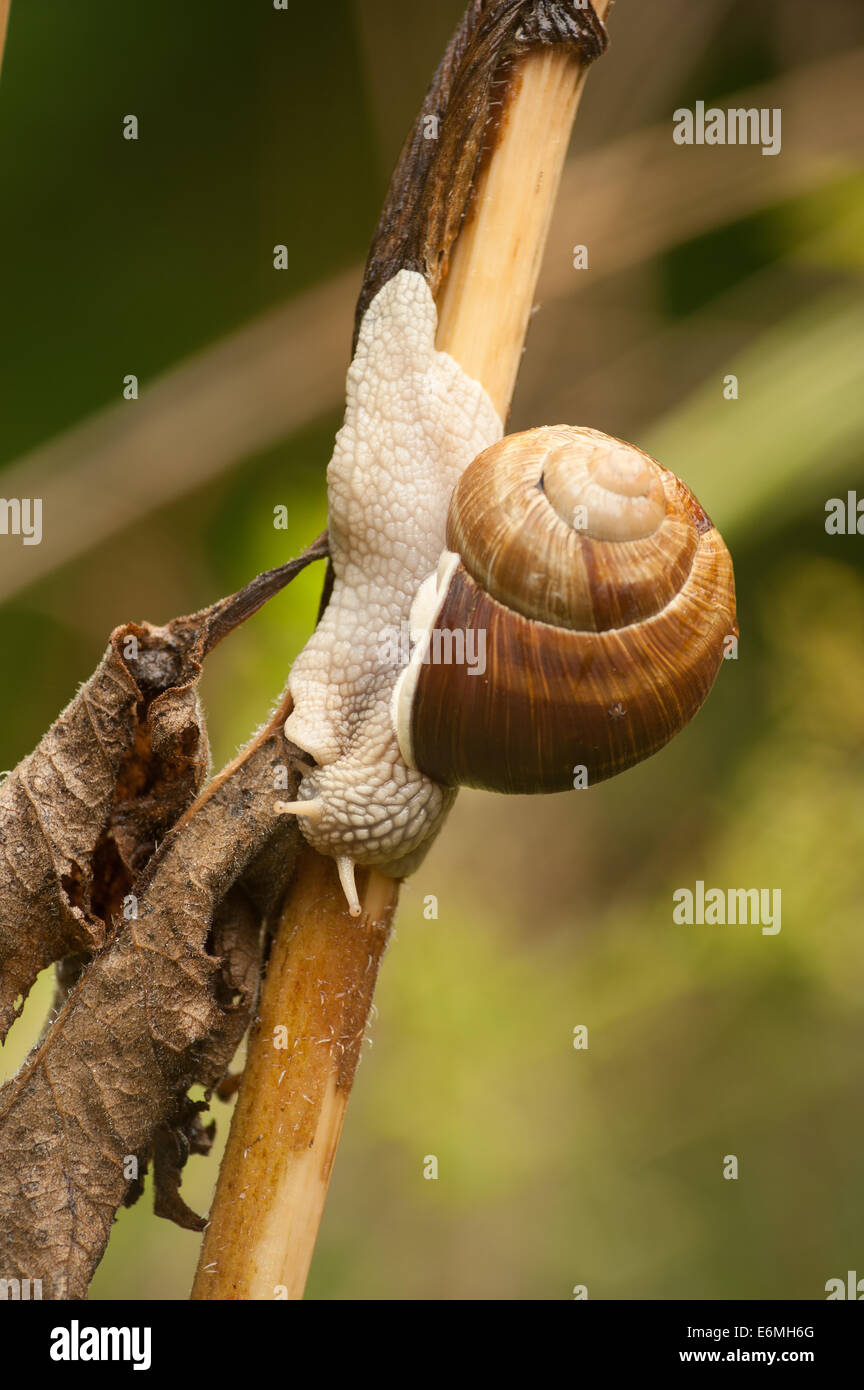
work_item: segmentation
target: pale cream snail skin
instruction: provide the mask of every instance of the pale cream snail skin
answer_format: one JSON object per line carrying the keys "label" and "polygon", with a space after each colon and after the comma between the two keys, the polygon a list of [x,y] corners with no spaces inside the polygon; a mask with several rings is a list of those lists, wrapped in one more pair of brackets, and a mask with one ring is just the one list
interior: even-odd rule
{"label": "pale cream snail skin", "polygon": [[[335,858],[352,914],[360,913],[353,866],[373,865],[398,878],[413,871],[440,828],[460,785],[529,793],[572,788],[575,769],[585,767],[589,784],[615,774],[659,749],[692,718],[705,699],[722,662],[726,638],[737,631],[731,558],[716,529],[682,482],[640,450],[592,429],[554,425],[506,437],[486,391],[434,344],[438,316],[424,276],[402,270],[381,289],[365,313],[348,375],[346,413],[328,470],[329,520],[334,586],[327,609],[288,678],[294,706],[285,726],[286,737],[315,760],[295,801],[276,808],[298,816],[302,833],[317,851]],[[432,632],[462,629],[484,634],[485,670],[428,660]],[[386,637],[407,621],[417,641],[408,666],[401,668],[385,658]]]}
{"label": "pale cream snail skin", "polygon": [[285,736],[319,764],[303,781],[297,803],[280,803],[280,810],[297,814],[305,838],[320,852],[335,858],[352,912],[359,913],[353,865],[378,864],[401,876],[409,871],[439,827],[456,794],[404,762],[390,716],[390,704],[399,669],[386,659],[387,634],[401,631],[422,580],[434,569],[445,544],[447,508],[454,485],[470,460],[502,435],[502,423],[483,387],[467,375],[450,356],[434,349],[438,312],[424,276],[402,270],[382,287],[365,312],[347,379],[346,413],[328,470],[329,531],[334,584],[329,604],[311,639],[293,665],[288,684],[294,707],[285,724]]}

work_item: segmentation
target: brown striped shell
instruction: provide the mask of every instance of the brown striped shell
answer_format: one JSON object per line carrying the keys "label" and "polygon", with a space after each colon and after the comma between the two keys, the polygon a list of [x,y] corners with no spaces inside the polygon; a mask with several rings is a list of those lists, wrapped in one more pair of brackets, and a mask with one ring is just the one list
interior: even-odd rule
{"label": "brown striped shell", "polygon": [[394,698],[394,718],[404,759],[440,783],[511,792],[547,792],[571,788],[578,769],[585,768],[589,784],[614,775],[662,748],[700,709],[720,668],[726,640],[737,632],[732,563],[722,538],[690,492],[674,475],[635,447],[591,429],[553,425],[506,437],[476,457],[462,476],[451,499],[445,552],[437,579],[426,583],[411,618],[424,631]]}

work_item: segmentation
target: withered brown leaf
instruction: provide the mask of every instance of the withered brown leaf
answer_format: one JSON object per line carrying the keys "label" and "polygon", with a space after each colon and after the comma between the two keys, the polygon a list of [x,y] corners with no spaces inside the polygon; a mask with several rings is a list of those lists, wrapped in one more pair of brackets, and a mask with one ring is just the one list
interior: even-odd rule
{"label": "withered brown leaf", "polygon": [[161,628],[131,623],[115,629],[100,665],[29,757],[10,774],[0,790],[0,1038],[4,1037],[38,973],[48,964],[72,953],[97,951],[105,942],[106,923],[119,908],[133,877],[199,790],[208,770],[208,744],[195,687],[200,671],[202,633],[186,620]]}
{"label": "withered brown leaf", "polygon": [[130,623],[115,629],[100,665],[33,751],[0,786],[0,1038],[2,1042],[40,970],[65,956],[96,951],[106,941],[106,925],[119,910],[135,876],[201,788],[209,767],[208,741],[196,690],[205,655],[307,564],[327,554],[326,536],[320,537],[300,558],[262,575],[238,593],[191,616],[178,618],[164,627]]}
{"label": "withered brown leaf", "polygon": [[[175,1129],[186,1091],[195,1081],[212,1088],[226,1069],[248,1022],[257,987],[259,925],[268,903],[258,892],[266,882],[287,883],[300,840],[295,819],[275,814],[274,775],[288,757],[280,712],[229,776],[213,784],[188,816],[172,831],[135,887],[138,917],[126,921],[81,977],[41,1045],[0,1094],[0,1262],[6,1276],[41,1278],[45,1297],[82,1298],[107,1242],[114,1214],[150,1157],[152,1136],[163,1124]],[[163,1209],[171,1209],[170,1177],[159,1194]]]}
{"label": "withered brown leaf", "polygon": [[[283,738],[284,708],[183,815],[205,773],[198,757],[206,738],[193,692],[202,660],[211,647],[311,560],[327,554],[324,536],[300,558],[200,614],[159,629],[135,625],[150,641],[132,674],[114,639],[96,675],[37,750],[48,757],[26,761],[15,777],[12,824],[20,837],[34,825],[25,819],[34,779],[59,759],[54,732],[62,725],[63,771],[37,789],[52,811],[39,825],[43,899],[64,922],[83,901],[94,924],[90,936],[61,931],[41,937],[42,962],[73,948],[98,951],[78,976],[40,1045],[0,1093],[0,1264],[4,1277],[39,1278],[47,1298],[83,1298],[120,1204],[136,1196],[148,1161],[154,1159],[157,1210],[194,1227],[201,1225],[179,1196],[179,1172],[188,1151],[200,1151],[205,1133],[185,1092],[196,1082],[211,1090],[223,1076],[250,1020],[259,982],[261,924],[288,879],[300,840],[295,821],[274,812],[276,773],[290,764],[292,751]],[[79,791],[73,735],[92,758],[107,740],[87,738],[94,691],[113,741],[114,791],[99,783],[97,815],[81,816],[74,843],[87,896],[73,902],[51,869],[73,843],[63,832],[64,790]],[[121,890],[125,908],[112,927],[93,905],[115,904]],[[18,980],[34,972],[34,956],[19,952]],[[15,903],[28,908],[27,881],[18,873]],[[117,851],[112,856],[95,854],[109,831]]]}

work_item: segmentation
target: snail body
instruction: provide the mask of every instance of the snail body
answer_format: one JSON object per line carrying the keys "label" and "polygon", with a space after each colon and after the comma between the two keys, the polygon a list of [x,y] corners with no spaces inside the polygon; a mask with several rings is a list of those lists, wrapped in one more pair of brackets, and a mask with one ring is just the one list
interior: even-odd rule
{"label": "snail body", "polygon": [[[581,769],[590,785],[656,752],[692,718],[707,696],[723,658],[724,640],[736,630],[731,558],[715,527],[683,483],[642,451],[592,429],[553,425],[506,437],[487,393],[448,355],[434,350],[437,310],[423,275],[402,270],[381,289],[365,313],[348,378],[346,415],[328,471],[333,592],[322,620],[293,668],[288,686],[294,702],[285,736],[316,760],[295,802],[285,804],[314,848],[336,859],[352,912],[359,912],[353,864],[374,864],[397,877],[413,871],[443,822],[459,784],[522,792],[566,790]],[[415,645],[407,664],[395,663],[387,639],[407,625]],[[442,634],[462,639],[437,649],[434,640]]]}
{"label": "snail body", "polygon": [[353,879],[353,864],[374,864],[399,874],[410,873],[451,806],[455,793],[404,762],[390,715],[392,692],[400,671],[392,656],[393,639],[408,621],[416,592],[444,549],[447,510],[452,489],[468,462],[502,434],[502,424],[485,390],[434,344],[438,313],[424,276],[403,269],[383,286],[365,312],[347,378],[346,411],[328,470],[329,528],[334,584],[327,610],[291,670],[288,687],[294,707],[285,724],[285,736],[318,764],[302,781],[298,803],[281,803],[280,809],[299,815],[302,832],[315,849],[336,859],[352,911],[360,911]]}

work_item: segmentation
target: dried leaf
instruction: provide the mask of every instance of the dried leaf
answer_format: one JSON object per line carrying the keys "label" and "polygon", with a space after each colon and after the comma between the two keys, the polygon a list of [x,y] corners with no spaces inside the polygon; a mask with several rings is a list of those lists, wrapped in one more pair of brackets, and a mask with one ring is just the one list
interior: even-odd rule
{"label": "dried leaf", "polygon": [[6,780],[0,794],[0,1039],[16,1017],[15,998],[24,999],[40,970],[68,954],[97,951],[106,940],[106,923],[119,908],[135,873],[195,796],[207,772],[209,747],[194,684],[200,672],[201,633],[194,629],[131,624],[115,629],[101,664],[34,751]]}
{"label": "dried leaf", "polygon": [[197,1108],[191,1101],[187,1101],[190,1113],[168,1125],[160,1125],[155,1132],[153,1143],[154,1194],[154,1213],[169,1220],[183,1228],[199,1232],[206,1226],[206,1219],[196,1214],[181,1197],[180,1188],[183,1167],[191,1153],[206,1155],[210,1151],[215,1130],[215,1122],[204,1128]]}
{"label": "dried leaf", "polygon": [[295,819],[275,814],[274,777],[291,753],[282,733],[283,709],[226,776],[214,783],[165,841],[136,885],[137,918],[126,922],[81,977],[42,1044],[0,1094],[0,1266],[8,1276],[42,1278],[44,1297],[82,1298],[104,1249],[115,1213],[151,1156],[153,1136],[162,1124],[176,1129],[185,1093],[196,1081],[212,1088],[224,1072],[248,1022],[257,989],[258,937],[262,915],[271,905],[258,895],[265,881],[286,884],[301,841]]}
{"label": "dried leaf", "polygon": [[[197,1229],[199,1221],[179,1196],[180,1171],[189,1151],[200,1151],[207,1135],[185,1093],[198,1081],[209,1091],[222,1079],[254,1009],[259,979],[261,925],[289,878],[300,840],[295,820],[275,813],[277,773],[291,766],[295,752],[283,739],[284,708],[180,818],[184,768],[198,786],[204,773],[190,754],[202,744],[203,723],[188,720],[201,661],[211,647],[307,563],[328,553],[324,536],[301,559],[259,578],[239,595],[161,630],[135,626],[135,633],[156,634],[131,674],[128,658],[118,667],[114,640],[94,682],[110,669],[109,689],[124,691],[104,721],[121,753],[103,764],[116,770],[113,796],[101,785],[99,805],[117,849],[111,875],[100,875],[92,827],[99,817],[83,817],[76,844],[84,864],[89,912],[97,930],[83,941],[84,952],[108,939],[90,963],[73,962],[68,996],[35,1053],[0,1093],[0,1264],[6,1276],[41,1278],[47,1298],[83,1298],[119,1205],[136,1197],[148,1163],[153,1158],[159,1211]],[[66,732],[64,774],[52,788],[48,833],[41,833],[40,852],[52,856],[66,850],[61,812],[77,782],[74,744]],[[111,931],[93,909],[120,863],[126,908]],[[155,851],[145,838],[159,809],[151,804],[156,786],[174,821]],[[69,936],[47,934],[41,950],[62,955]],[[167,749],[174,756],[157,778],[149,773],[153,756]],[[50,739],[68,712],[37,749],[52,767],[58,756]],[[20,796],[31,786],[30,758],[15,777]],[[93,748],[80,719],[73,728],[84,749]],[[26,829],[20,800],[15,800],[16,823]],[[69,710],[90,710],[81,693]],[[28,906],[23,887],[13,905]]]}
{"label": "dried leaf", "polygon": [[260,576],[238,593],[197,614],[177,619],[165,627],[131,623],[115,629],[100,666],[37,746],[0,787],[0,1042],[6,1035],[39,971],[70,954],[92,953],[105,944],[108,922],[118,913],[136,875],[200,789],[210,765],[207,738],[196,691],[204,655],[307,564],[328,552],[323,536],[297,560]]}

